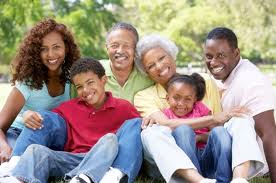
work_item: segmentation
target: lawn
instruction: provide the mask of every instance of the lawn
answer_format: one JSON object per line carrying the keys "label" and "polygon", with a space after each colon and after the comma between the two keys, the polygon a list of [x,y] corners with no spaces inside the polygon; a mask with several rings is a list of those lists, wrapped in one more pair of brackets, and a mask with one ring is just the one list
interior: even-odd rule
{"label": "lawn", "polygon": [[[0,83],[0,110],[4,104],[5,101],[9,92],[11,89],[10,85],[8,84],[6,84]],[[135,183],[164,183],[161,181],[154,181],[150,179],[142,177],[139,177]],[[254,183],[269,183],[271,182],[269,178],[256,178],[249,182]],[[52,183],[65,183],[62,181],[49,181]]]}
{"label": "lawn", "polygon": [[[165,181],[156,181],[149,179],[140,177],[134,182],[137,183],[165,183]],[[251,183],[271,183],[270,179],[268,178],[254,178],[254,179],[249,182]],[[51,181],[48,183],[66,183],[63,181]]]}

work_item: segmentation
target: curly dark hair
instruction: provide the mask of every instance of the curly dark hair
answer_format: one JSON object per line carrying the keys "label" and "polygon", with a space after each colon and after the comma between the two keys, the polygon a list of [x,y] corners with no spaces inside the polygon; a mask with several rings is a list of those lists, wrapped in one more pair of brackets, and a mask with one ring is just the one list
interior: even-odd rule
{"label": "curly dark hair", "polygon": [[193,87],[195,92],[196,92],[197,101],[201,101],[204,97],[206,92],[206,86],[204,78],[197,73],[193,73],[192,75],[187,75],[175,74],[169,81],[166,86],[166,90],[168,91],[169,87],[170,87],[175,83],[182,83],[187,84]]}
{"label": "curly dark hair", "polygon": [[105,70],[101,63],[97,60],[93,58],[81,58],[74,62],[74,63],[71,68],[70,73],[71,80],[74,79],[72,78],[78,74],[83,73],[90,72],[90,71],[97,75],[100,79],[101,78],[105,75]]}
{"label": "curly dark hair", "polygon": [[15,64],[15,67],[11,82],[14,85],[16,81],[24,82],[28,86],[32,89],[41,89],[43,85],[43,82],[48,82],[48,69],[42,62],[41,55],[40,57],[43,36],[44,37],[51,32],[55,31],[61,35],[65,44],[66,52],[65,58],[65,62],[62,66],[62,72],[60,76],[60,83],[64,84],[66,82],[70,80],[70,69],[73,62],[80,58],[80,52],[72,34],[64,24],[58,23],[53,19],[45,19],[37,23],[29,32],[24,39],[20,46],[16,56],[12,63]]}

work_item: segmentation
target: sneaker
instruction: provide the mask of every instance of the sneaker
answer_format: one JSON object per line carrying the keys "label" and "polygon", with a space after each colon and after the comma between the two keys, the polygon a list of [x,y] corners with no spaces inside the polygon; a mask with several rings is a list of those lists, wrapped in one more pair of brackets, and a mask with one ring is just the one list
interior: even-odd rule
{"label": "sneaker", "polygon": [[11,171],[12,171],[19,161],[20,160],[20,156],[14,156],[8,161],[10,162],[5,162],[0,165],[0,177],[9,176],[11,175]]}
{"label": "sneaker", "polygon": [[1,177],[0,179],[0,183],[21,183],[21,181],[20,181],[15,177],[11,176],[7,176],[5,177]]}
{"label": "sneaker", "polygon": [[0,177],[8,176],[11,175],[11,170],[9,166],[9,162],[5,162],[1,164],[0,167]]}
{"label": "sneaker", "polygon": [[211,179],[206,178],[202,179],[199,183],[216,183],[216,179]]}
{"label": "sneaker", "polygon": [[120,169],[110,167],[110,170],[105,173],[105,174],[99,183],[119,183],[122,178],[125,174],[119,170]]}
{"label": "sneaker", "polygon": [[229,183],[250,183],[244,178],[236,178],[234,179]]}
{"label": "sneaker", "polygon": [[73,177],[69,183],[92,183],[89,177],[84,174],[80,174],[80,175]]}

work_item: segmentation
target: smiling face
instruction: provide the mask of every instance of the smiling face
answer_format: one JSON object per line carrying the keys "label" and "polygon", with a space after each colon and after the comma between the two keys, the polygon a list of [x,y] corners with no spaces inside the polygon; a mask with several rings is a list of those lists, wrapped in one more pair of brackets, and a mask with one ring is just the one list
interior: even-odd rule
{"label": "smiling face", "polygon": [[106,46],[108,54],[109,57],[111,61],[111,68],[119,71],[126,70],[132,70],[133,66],[135,53],[136,39],[135,35],[132,32],[125,29],[119,29],[112,31],[108,36]]}
{"label": "smiling face", "polygon": [[195,90],[191,85],[179,82],[174,82],[176,83],[171,84],[168,89],[167,101],[168,101],[170,108],[176,116],[180,117],[185,115],[189,113],[193,110],[194,103],[197,101],[196,94]]}
{"label": "smiling face", "polygon": [[87,71],[89,72],[83,72],[75,75],[72,79],[75,86],[76,86],[78,97],[89,105],[90,105],[97,109],[101,107],[104,104],[106,96],[105,93],[105,86],[107,79],[105,75],[101,78],[99,78],[96,74],[91,71]]}
{"label": "smiling face", "polygon": [[219,80],[225,81],[232,71],[235,68],[239,61],[240,57],[240,53],[238,48],[231,48],[228,43],[227,40],[221,39],[208,39],[205,44],[204,49],[204,56],[206,64],[209,70],[214,77],[215,78]]}
{"label": "smiling face", "polygon": [[43,36],[41,50],[40,55],[43,63],[49,70],[49,72],[55,72],[59,73],[61,69],[61,67],[64,61],[66,52],[65,44],[62,37],[59,33],[55,32],[51,32],[44,37]]}
{"label": "smiling face", "polygon": [[142,62],[144,66],[146,72],[152,80],[164,86],[169,80],[176,72],[176,66],[175,62],[171,56],[163,49],[159,47],[155,48],[153,48],[148,51],[144,54],[142,58]]}

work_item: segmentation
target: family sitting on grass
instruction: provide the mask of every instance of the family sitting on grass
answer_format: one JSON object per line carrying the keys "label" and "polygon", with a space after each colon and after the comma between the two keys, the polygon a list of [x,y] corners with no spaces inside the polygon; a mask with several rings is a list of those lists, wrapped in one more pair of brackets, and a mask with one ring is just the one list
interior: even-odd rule
{"label": "family sitting on grass", "polygon": [[157,34],[146,35],[140,41],[137,31],[132,25],[125,23],[116,23],[106,35],[106,49],[110,60],[98,60],[91,58],[80,58],[80,52],[73,36],[66,26],[51,19],[45,19],[34,26],[24,39],[14,60],[15,68],[12,79],[13,87],[0,113],[0,183],[47,183],[49,177],[62,177],[71,183],[115,183],[124,182],[133,183],[144,163],[143,170],[151,178],[163,180],[169,183],[189,182],[194,183],[247,183],[249,179],[269,172],[272,183],[276,183],[276,140],[276,129],[274,117],[274,99],[272,86],[261,72],[250,61],[241,58],[237,38],[233,31],[224,27],[216,27],[208,33],[204,45],[204,60],[213,78],[206,74],[183,75],[176,73],[177,46],[170,40]]}

